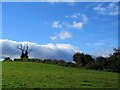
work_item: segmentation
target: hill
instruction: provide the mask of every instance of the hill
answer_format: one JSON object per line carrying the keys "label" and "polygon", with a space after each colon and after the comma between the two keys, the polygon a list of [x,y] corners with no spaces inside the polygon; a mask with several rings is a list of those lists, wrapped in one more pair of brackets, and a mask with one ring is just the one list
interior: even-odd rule
{"label": "hill", "polygon": [[65,67],[54,65],[41,63],[29,62],[2,62],[2,77],[3,75],[2,79],[3,83],[2,84],[3,88],[117,88],[118,86],[118,73],[110,72],[98,71],[94,70],[90,70],[77,68]]}

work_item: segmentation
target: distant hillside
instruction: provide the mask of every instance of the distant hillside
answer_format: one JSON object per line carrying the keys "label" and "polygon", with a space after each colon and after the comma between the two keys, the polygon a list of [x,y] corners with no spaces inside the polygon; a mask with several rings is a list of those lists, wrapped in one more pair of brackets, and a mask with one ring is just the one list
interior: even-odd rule
{"label": "distant hillside", "polygon": [[3,88],[117,88],[118,86],[118,73],[109,72],[99,71],[83,69],[77,68],[65,67],[54,65],[41,63],[27,62],[4,62],[2,63],[3,71],[3,81]]}

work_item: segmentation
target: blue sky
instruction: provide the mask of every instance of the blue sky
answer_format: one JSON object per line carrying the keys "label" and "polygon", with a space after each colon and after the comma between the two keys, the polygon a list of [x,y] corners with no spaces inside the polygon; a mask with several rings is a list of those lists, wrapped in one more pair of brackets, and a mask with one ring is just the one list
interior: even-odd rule
{"label": "blue sky", "polygon": [[92,2],[86,3],[88,2],[82,2],[66,3],[60,2],[62,3],[40,2],[35,3],[33,2],[27,2],[25,3],[19,2],[13,3],[5,2],[4,1],[2,10],[3,20],[2,25],[3,23],[3,28],[2,35],[3,35],[2,39],[6,39],[15,41],[20,42],[26,41],[39,44],[40,45],[45,45],[49,43],[56,44],[69,44],[73,46],[78,47],[82,52],[92,54],[98,53],[97,54],[105,53],[105,50],[111,50],[115,47],[117,47],[118,37],[118,20],[117,3],[111,3],[103,2],[105,3]]}

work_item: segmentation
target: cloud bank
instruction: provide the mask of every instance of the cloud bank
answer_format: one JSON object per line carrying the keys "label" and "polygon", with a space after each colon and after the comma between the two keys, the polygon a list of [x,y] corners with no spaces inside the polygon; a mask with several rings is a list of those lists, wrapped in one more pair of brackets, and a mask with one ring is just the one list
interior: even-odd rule
{"label": "cloud bank", "polygon": [[29,54],[30,58],[34,58],[49,59],[55,59],[59,60],[72,61],[72,57],[75,52],[80,52],[80,50],[76,47],[69,44],[54,44],[50,43],[46,45],[39,45],[35,43],[28,42],[24,41],[26,42],[20,42],[4,39],[0,39],[0,44],[2,44],[2,58],[6,57],[15,58],[19,58],[21,53],[16,47],[17,47],[17,45],[21,44],[25,45],[23,44],[27,43],[29,44],[29,48],[32,49],[31,53]]}

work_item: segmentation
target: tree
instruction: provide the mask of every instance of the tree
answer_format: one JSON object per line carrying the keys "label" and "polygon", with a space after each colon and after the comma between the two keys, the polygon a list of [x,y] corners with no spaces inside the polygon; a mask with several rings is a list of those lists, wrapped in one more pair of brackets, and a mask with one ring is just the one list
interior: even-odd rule
{"label": "tree", "polygon": [[3,61],[11,61],[13,60],[8,57],[5,57]]}
{"label": "tree", "polygon": [[117,56],[115,52],[114,54],[107,58],[106,61],[107,59],[106,64],[106,69],[109,71],[120,72],[120,57],[118,55]]}
{"label": "tree", "polygon": [[94,61],[95,60],[91,57],[92,56],[88,54],[78,53],[80,52],[76,53],[73,55],[73,61],[74,61],[82,66],[84,66],[90,62]]}
{"label": "tree", "polygon": [[21,57],[20,55],[21,59],[22,59],[26,58],[27,60],[29,56],[28,55],[29,53],[32,49],[29,50],[29,48],[28,44],[23,45],[21,44],[18,46],[17,44],[17,49],[21,50]]}
{"label": "tree", "polygon": [[96,68],[97,69],[102,69],[102,70],[106,68],[106,58],[105,58],[101,56],[100,56],[98,57],[97,57],[95,62]]}

